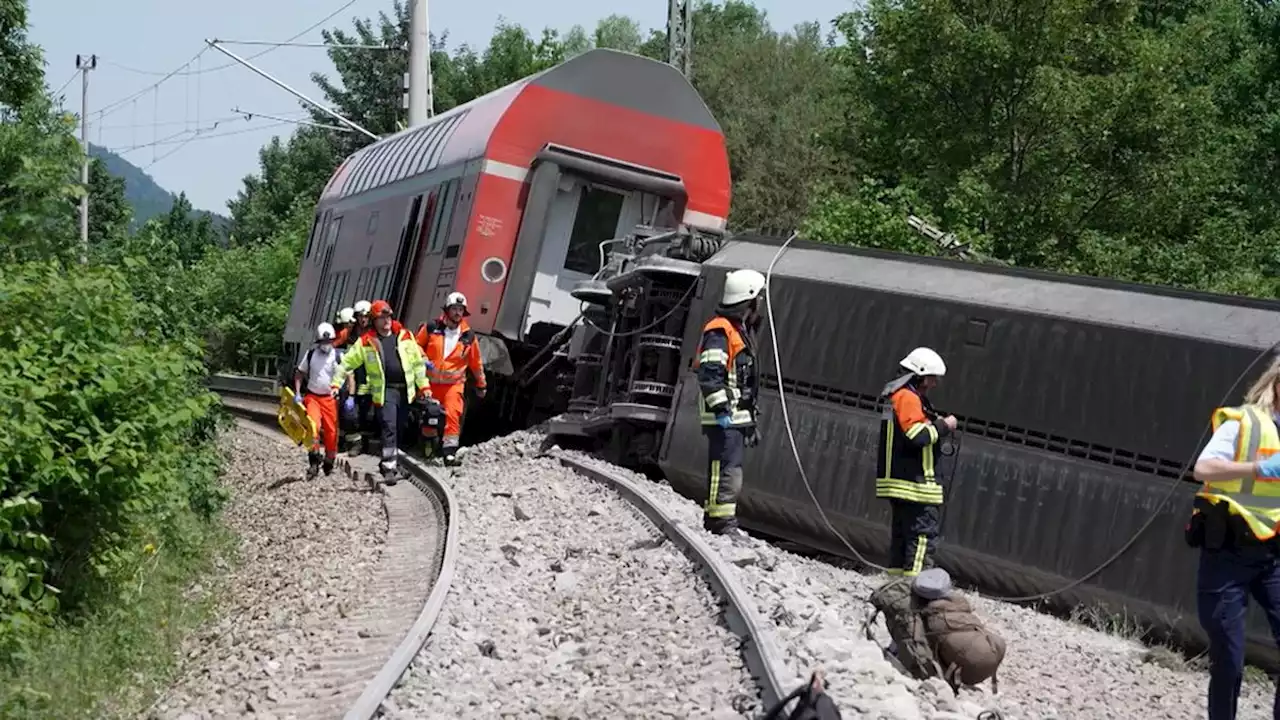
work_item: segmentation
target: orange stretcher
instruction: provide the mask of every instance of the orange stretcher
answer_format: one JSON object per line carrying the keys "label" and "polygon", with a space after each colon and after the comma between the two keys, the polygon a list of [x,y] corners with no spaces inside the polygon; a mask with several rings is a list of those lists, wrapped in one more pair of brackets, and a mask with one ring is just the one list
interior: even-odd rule
{"label": "orange stretcher", "polygon": [[302,406],[296,403],[294,391],[290,388],[280,388],[280,405],[277,412],[278,423],[287,436],[299,446],[310,447],[316,438],[317,430],[315,424]]}

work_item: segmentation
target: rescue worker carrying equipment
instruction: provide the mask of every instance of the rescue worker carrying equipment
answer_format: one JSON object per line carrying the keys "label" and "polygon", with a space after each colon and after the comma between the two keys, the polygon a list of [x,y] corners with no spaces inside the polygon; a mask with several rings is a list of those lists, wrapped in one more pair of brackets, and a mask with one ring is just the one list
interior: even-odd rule
{"label": "rescue worker carrying equipment", "polygon": [[[356,454],[367,449],[374,432],[376,423],[372,416],[373,408],[365,370],[362,365],[354,371],[355,416],[353,420],[343,420],[348,452]],[[345,350],[371,329],[370,301],[360,300],[352,308],[354,320],[352,325],[339,331],[336,347]]]}
{"label": "rescue worker carrying equipment", "polygon": [[420,327],[417,334],[417,341],[425,354],[427,376],[430,382],[432,396],[443,405],[446,416],[443,440],[443,460],[446,465],[460,464],[455,455],[459,447],[461,423],[464,411],[464,395],[468,368],[474,379],[477,398],[484,398],[486,391],[486,380],[479,345],[475,335],[464,318],[470,315],[465,295],[459,292],[448,294],[441,317]]}
{"label": "rescue worker carrying equipment", "polygon": [[[337,384],[336,373],[342,354],[334,348],[335,330],[329,323],[322,323],[317,327],[315,346],[307,351],[295,371],[293,380],[295,401],[304,407],[318,431],[309,453],[309,463],[308,478],[314,478],[323,466],[324,475],[329,476],[332,472],[337,452],[338,426],[338,411],[334,396],[331,392],[331,383]],[[302,392],[302,382],[306,377],[306,393]],[[323,464],[321,448],[323,439]]]}
{"label": "rescue worker carrying equipment", "polygon": [[398,465],[397,458],[398,440],[408,417],[408,404],[430,396],[430,384],[426,377],[421,351],[412,334],[392,318],[392,309],[386,301],[378,300],[372,305],[373,329],[363,334],[350,348],[338,367],[331,385],[332,392],[336,395],[345,376],[360,366],[365,369],[373,404],[379,415],[382,439],[380,470],[386,484],[393,485],[398,481]]}
{"label": "rescue worker carrying equipment", "polygon": [[701,392],[700,419],[709,447],[708,492],[704,508],[704,528],[716,534],[740,535],[736,514],[736,501],[743,485],[742,467],[745,447],[757,445],[756,422],[756,405],[759,389],[759,374],[756,366],[755,333],[760,324],[759,297],[765,285],[765,277],[755,270],[743,269],[727,273],[721,302],[716,314],[704,327],[694,363]]}
{"label": "rescue worker carrying equipment", "polygon": [[[1280,431],[1280,359],[1276,359],[1247,392],[1243,406],[1218,408],[1210,418],[1214,433],[1194,465],[1194,477],[1203,484],[1194,500],[1192,517],[1186,528],[1187,543],[1201,550],[1197,578],[1198,616],[1209,640],[1210,676],[1207,701],[1208,720],[1234,720],[1243,677],[1246,609],[1251,595],[1265,613],[1276,639],[1280,643],[1280,538]],[[1280,720],[1280,687],[1277,688],[1273,717]]]}
{"label": "rescue worker carrying equipment", "polygon": [[932,566],[940,522],[940,510],[944,500],[944,488],[939,484],[935,466],[937,444],[957,427],[955,416],[938,417],[927,397],[927,393],[946,373],[945,363],[935,351],[919,346],[899,362],[908,373],[887,384],[882,393],[883,417],[877,457],[876,497],[890,500],[891,507],[890,540],[888,569],[889,574],[913,576]]}

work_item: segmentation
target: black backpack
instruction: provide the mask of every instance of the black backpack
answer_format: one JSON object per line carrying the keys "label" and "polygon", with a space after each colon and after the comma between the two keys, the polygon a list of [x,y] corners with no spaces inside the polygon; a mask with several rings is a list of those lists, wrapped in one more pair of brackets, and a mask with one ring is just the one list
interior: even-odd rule
{"label": "black backpack", "polygon": [[841,714],[833,699],[824,692],[825,688],[822,672],[820,670],[813,673],[808,683],[798,688],[773,706],[764,717],[764,720],[777,720],[789,702],[799,699],[796,706],[787,717],[787,720],[842,720]]}

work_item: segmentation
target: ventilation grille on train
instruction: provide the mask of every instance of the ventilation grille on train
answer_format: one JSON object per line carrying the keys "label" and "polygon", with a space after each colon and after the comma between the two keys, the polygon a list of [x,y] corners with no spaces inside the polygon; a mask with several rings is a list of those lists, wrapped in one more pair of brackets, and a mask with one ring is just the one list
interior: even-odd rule
{"label": "ventilation grille on train", "polygon": [[[1001,442],[1014,444],[1065,456],[1132,470],[1145,474],[1174,479],[1183,479],[1181,463],[1121,449],[1069,439],[1061,436],[960,415],[956,415],[960,430],[969,435],[978,436]],[[880,405],[875,396],[832,388],[800,381],[787,380],[785,388],[788,394],[878,413]],[[764,388],[776,390],[778,386],[776,375],[764,374],[761,381]]]}

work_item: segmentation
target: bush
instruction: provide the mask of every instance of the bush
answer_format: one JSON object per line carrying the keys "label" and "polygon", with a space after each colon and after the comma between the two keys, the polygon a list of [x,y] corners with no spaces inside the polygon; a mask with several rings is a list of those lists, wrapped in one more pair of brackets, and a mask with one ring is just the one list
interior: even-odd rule
{"label": "bush", "polygon": [[0,490],[0,661],[14,660],[29,630],[87,607],[86,599],[103,593],[119,595],[143,559],[165,548],[181,550],[191,517],[210,518],[225,499],[216,479],[220,462],[213,448],[216,397],[201,387],[200,349],[195,342],[165,340],[151,328],[163,308],[138,305],[119,270],[78,268],[71,273],[56,264],[33,263],[6,267],[0,285],[0,418],[0,464],[4,465]]}

